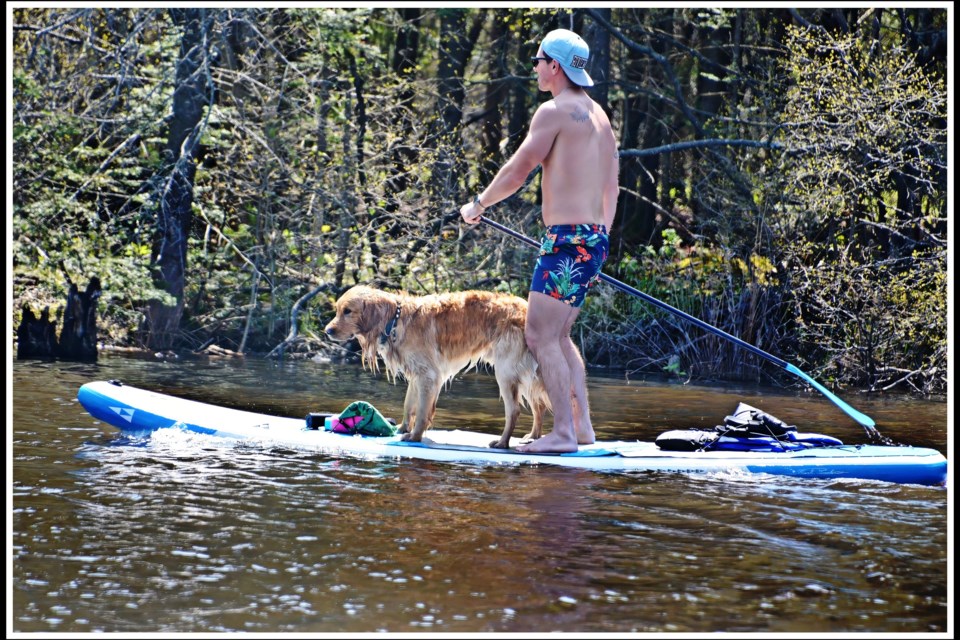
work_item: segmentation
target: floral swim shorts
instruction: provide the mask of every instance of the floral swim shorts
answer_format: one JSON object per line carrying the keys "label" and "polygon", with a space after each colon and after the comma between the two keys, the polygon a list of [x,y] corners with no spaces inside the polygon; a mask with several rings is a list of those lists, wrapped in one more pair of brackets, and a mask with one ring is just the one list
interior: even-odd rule
{"label": "floral swim shorts", "polygon": [[530,290],[543,293],[578,308],[583,304],[587,291],[598,282],[602,266],[609,253],[609,239],[605,225],[587,224],[548,226],[540,251],[540,256],[536,264]]}

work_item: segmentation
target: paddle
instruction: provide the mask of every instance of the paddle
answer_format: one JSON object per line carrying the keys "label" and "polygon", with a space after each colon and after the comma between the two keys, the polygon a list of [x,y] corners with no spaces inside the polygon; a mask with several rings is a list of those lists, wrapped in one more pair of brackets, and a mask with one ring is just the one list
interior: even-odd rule
{"label": "paddle", "polygon": [[[853,408],[797,367],[693,316],[601,272],[599,278],[624,292],[633,295],[687,320],[703,329],[728,340],[764,358],[804,380],[820,392],[863,427],[869,436],[880,439],[880,434],[876,428],[874,420]],[[539,247],[540,243],[481,215],[481,222],[535,247]]]}

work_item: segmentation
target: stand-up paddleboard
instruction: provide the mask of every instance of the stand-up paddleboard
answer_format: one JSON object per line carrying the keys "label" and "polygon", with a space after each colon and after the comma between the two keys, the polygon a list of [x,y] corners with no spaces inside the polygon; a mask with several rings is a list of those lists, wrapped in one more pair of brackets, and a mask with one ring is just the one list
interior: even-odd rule
{"label": "stand-up paddleboard", "polygon": [[492,449],[488,446],[498,435],[437,428],[431,429],[420,444],[402,441],[400,435],[375,437],[342,434],[309,427],[305,418],[277,417],[198,402],[125,385],[115,381],[97,381],[82,385],[77,399],[92,416],[127,433],[145,435],[158,429],[173,428],[224,438],[246,440],[269,446],[281,446],[339,456],[418,459],[465,464],[547,464],[601,471],[715,472],[731,470],[811,478],[854,478],[927,485],[945,485],[947,474],[947,459],[935,449],[904,446],[854,445],[826,446],[790,451],[665,451],[652,442],[606,441],[582,446],[573,454],[532,454],[509,450]]}

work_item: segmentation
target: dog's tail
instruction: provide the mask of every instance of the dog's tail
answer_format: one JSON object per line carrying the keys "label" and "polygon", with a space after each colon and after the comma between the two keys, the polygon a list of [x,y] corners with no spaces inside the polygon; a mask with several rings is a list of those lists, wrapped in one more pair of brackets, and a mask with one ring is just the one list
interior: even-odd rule
{"label": "dog's tail", "polygon": [[521,373],[520,378],[519,393],[521,406],[534,409],[538,406],[545,408],[552,412],[552,405],[549,398],[538,363],[531,352],[527,351],[523,354],[520,369]]}

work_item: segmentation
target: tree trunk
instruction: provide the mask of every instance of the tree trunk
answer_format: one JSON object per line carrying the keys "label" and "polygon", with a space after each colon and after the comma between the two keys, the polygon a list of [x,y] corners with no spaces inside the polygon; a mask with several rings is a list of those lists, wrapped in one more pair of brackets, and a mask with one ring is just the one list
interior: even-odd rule
{"label": "tree trunk", "polygon": [[[611,247],[611,254],[616,258],[622,257],[623,247],[631,248],[655,243],[656,210],[651,203],[656,202],[656,189],[660,174],[660,156],[652,156],[644,158],[631,158],[621,164],[621,195],[618,202],[617,231],[620,241],[619,246]],[[655,148],[662,144],[664,135],[658,101],[643,93],[636,93],[628,97],[621,148]],[[653,86],[655,82],[648,76],[650,65],[646,60],[634,56],[626,64],[627,81],[635,86]]]}
{"label": "tree trunk", "polygon": [[730,66],[731,60],[728,51],[730,36],[730,30],[728,26],[698,29],[695,37],[702,39],[701,51],[704,59],[700,64],[700,72],[696,78],[697,93],[695,97],[702,121],[711,119],[718,115],[724,102],[726,87],[726,68]]}
{"label": "tree trunk", "polygon": [[509,10],[498,9],[493,11],[493,19],[491,25],[491,40],[497,52],[489,57],[488,72],[490,80],[486,87],[484,98],[480,143],[482,148],[477,189],[483,189],[492,179],[502,162],[500,147],[503,133],[501,105],[506,95],[507,87],[504,76],[509,74],[508,52],[513,50],[505,41],[509,36],[506,26]]}
{"label": "tree trunk", "polygon": [[169,175],[162,188],[157,216],[157,237],[153,258],[156,280],[176,300],[172,306],[157,300],[149,301],[146,317],[147,327],[147,345],[153,349],[167,349],[172,347],[178,334],[183,311],[188,239],[192,218],[193,185],[196,169],[196,156],[200,135],[204,103],[211,100],[212,96],[203,67],[207,59],[210,25],[208,13],[205,9],[170,9],[173,22],[182,28],[180,59],[177,65],[175,88],[165,156],[168,161]]}
{"label": "tree trunk", "polygon": [[[389,218],[400,209],[401,202],[410,183],[410,172],[419,160],[418,147],[414,144],[415,132],[413,125],[416,95],[413,89],[419,55],[419,33],[421,17],[421,10],[416,8],[402,8],[399,12],[403,22],[398,30],[391,70],[406,83],[398,93],[399,108],[401,115],[399,122],[398,140],[390,146],[390,157],[393,170],[385,181],[385,218]],[[395,237],[398,232],[389,234]]]}
{"label": "tree trunk", "polygon": [[347,90],[343,102],[343,121],[341,137],[343,163],[337,169],[341,177],[338,182],[341,186],[337,242],[337,255],[334,270],[334,283],[339,291],[343,286],[347,263],[352,253],[351,234],[357,223],[357,214],[356,157],[351,148],[353,141],[353,113],[354,105],[351,93]]}
{"label": "tree trunk", "polygon": [[97,339],[97,307],[102,291],[100,280],[97,276],[92,276],[85,291],[80,291],[76,284],[70,282],[63,319],[63,324],[57,346],[57,356],[62,359],[82,361],[96,361],[98,356]]}
{"label": "tree trunk", "polygon": [[446,212],[456,204],[455,197],[459,197],[454,180],[464,172],[457,170],[457,165],[462,163],[462,146],[459,138],[465,92],[463,82],[464,70],[472,48],[472,44],[478,36],[483,17],[482,13],[467,34],[466,9],[440,9],[439,13],[441,18],[439,43],[438,88],[437,113],[439,117],[436,123],[434,142],[437,152],[437,159],[434,164],[431,182],[431,190],[440,209]]}
{"label": "tree trunk", "polygon": [[[608,96],[609,92],[610,64],[610,32],[595,21],[590,21],[585,30],[584,39],[588,44],[590,51],[588,72],[596,85],[590,90],[593,98],[610,117],[611,113]],[[607,21],[611,22],[612,9],[607,8],[595,10]]]}

